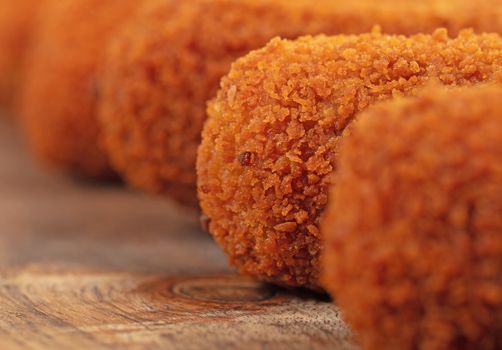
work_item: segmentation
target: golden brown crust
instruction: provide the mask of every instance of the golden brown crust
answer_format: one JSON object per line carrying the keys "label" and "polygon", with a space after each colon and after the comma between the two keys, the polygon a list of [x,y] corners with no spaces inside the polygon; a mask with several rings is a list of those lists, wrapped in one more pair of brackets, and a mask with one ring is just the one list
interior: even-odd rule
{"label": "golden brown crust", "polygon": [[502,70],[502,39],[497,35],[475,35],[468,31],[462,32],[458,38],[449,39],[445,30],[438,30],[432,35],[419,35],[411,37],[383,35],[377,32],[358,36],[308,37],[293,41],[275,39],[263,49],[255,51],[234,63],[230,72],[222,81],[221,89],[209,108],[209,117],[203,132],[203,139],[198,154],[198,189],[202,209],[210,220],[210,231],[241,272],[282,284],[319,288],[319,218],[327,202],[331,175],[335,168],[336,147],[342,133],[358,112],[375,102],[396,96],[414,94],[424,83],[434,80],[446,85],[472,85],[492,78]]}
{"label": "golden brown crust", "polygon": [[502,104],[493,102],[502,99],[502,87],[489,86],[448,91],[434,87],[417,98],[399,99],[376,106],[361,114],[351,128],[351,135],[344,139],[332,194],[322,227],[325,240],[323,259],[323,280],[359,336],[365,349],[500,349],[502,343]]}
{"label": "golden brown crust", "polygon": [[367,32],[378,23],[384,32],[410,34],[422,31],[430,33],[439,26],[446,26],[455,35],[462,27],[472,27],[479,31],[502,31],[502,9],[493,5],[501,0],[459,1],[452,7],[449,0],[404,1],[390,0],[339,1],[327,0],[316,1],[314,7],[311,0],[199,0],[185,1],[151,0],[141,14],[120,37],[108,54],[108,62],[104,80],[105,87],[101,118],[104,145],[108,151],[114,168],[136,187],[174,197],[184,203],[196,206],[195,182],[196,176],[194,167],[197,147],[200,142],[200,132],[206,118],[205,107],[206,101],[215,95],[221,76],[228,72],[231,62],[251,50],[262,46],[273,37],[294,38],[304,34],[329,33],[333,34]]}
{"label": "golden brown crust", "polygon": [[97,144],[98,128],[96,118],[96,107],[99,90],[98,71],[102,53],[109,40],[123,21],[134,11],[140,1],[136,0],[72,0],[70,1],[54,1],[47,6],[35,46],[30,54],[26,79],[21,98],[21,113],[23,128],[30,145],[35,154],[47,163],[78,175],[97,178],[110,176],[111,172],[106,157]]}
{"label": "golden brown crust", "polygon": [[232,62],[252,49],[265,45],[269,39],[276,35],[295,37],[303,33],[320,32],[333,27],[322,14],[321,8],[312,8],[309,1],[270,0],[204,0],[182,1],[153,0],[148,2],[135,21],[131,23],[109,50],[104,78],[104,89],[100,117],[103,133],[103,143],[109,154],[114,168],[125,177],[130,184],[154,193],[169,195],[188,205],[197,206],[195,163],[197,149],[203,124],[206,118],[206,101],[215,95],[219,80],[229,69]]}
{"label": "golden brown crust", "polygon": [[35,26],[40,8],[45,4],[46,0],[0,0],[0,108],[9,112],[9,114],[13,114],[15,107],[15,100],[24,67],[24,62],[26,53],[31,43],[33,31]]}

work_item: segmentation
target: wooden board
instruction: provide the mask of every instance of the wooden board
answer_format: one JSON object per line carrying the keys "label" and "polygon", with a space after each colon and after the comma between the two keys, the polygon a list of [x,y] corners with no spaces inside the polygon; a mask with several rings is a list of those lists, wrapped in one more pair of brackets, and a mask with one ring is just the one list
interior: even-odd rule
{"label": "wooden board", "polygon": [[238,276],[227,267],[226,259],[207,234],[200,231],[197,213],[187,212],[164,199],[150,197],[115,186],[80,183],[38,166],[29,158],[13,128],[2,121],[0,125],[0,349],[172,349],[354,349],[347,326],[341,321],[338,308],[326,298],[303,291],[286,291]]}

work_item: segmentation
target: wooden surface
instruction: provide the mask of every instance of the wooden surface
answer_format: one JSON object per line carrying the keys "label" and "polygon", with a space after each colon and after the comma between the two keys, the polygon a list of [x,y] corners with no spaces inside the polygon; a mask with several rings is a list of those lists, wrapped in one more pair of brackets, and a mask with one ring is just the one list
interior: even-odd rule
{"label": "wooden surface", "polygon": [[298,291],[287,291],[261,284],[236,275],[227,267],[225,258],[206,233],[200,232],[197,214],[186,212],[167,201],[127,191],[123,187],[80,183],[35,165],[22,147],[14,130],[2,120],[0,124],[0,349],[172,349],[353,349],[347,328],[340,319],[338,309],[324,297]]}

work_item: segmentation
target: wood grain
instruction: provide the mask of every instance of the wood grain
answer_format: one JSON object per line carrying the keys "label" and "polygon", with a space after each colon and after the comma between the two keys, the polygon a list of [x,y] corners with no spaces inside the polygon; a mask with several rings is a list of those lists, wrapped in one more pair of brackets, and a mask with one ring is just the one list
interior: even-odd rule
{"label": "wood grain", "polygon": [[0,349],[222,349],[355,349],[348,329],[341,319],[338,308],[325,297],[302,291],[288,291],[259,283],[237,275],[227,267],[226,260],[209,236],[200,230],[197,214],[188,212],[163,199],[149,197],[129,191],[117,185],[88,184],[72,180],[50,170],[41,168],[28,157],[12,127],[2,122],[0,126]]}

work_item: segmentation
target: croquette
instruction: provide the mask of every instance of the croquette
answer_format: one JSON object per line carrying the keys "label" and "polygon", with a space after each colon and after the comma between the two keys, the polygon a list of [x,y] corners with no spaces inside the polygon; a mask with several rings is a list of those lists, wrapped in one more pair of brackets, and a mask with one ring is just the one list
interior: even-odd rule
{"label": "croquette", "polygon": [[455,89],[446,92],[437,87],[428,89],[417,98],[400,98],[374,106],[359,116],[342,142],[332,194],[322,224],[324,247],[322,262],[323,280],[355,331],[365,349],[463,349],[494,350],[502,347],[502,104],[493,102],[502,100],[502,87],[494,86]]}
{"label": "croquette", "polygon": [[112,174],[106,156],[99,146],[97,140],[98,128],[96,118],[97,102],[100,90],[99,71],[104,49],[123,22],[132,14],[141,1],[135,0],[65,0],[51,2],[44,11],[36,41],[27,59],[28,66],[20,97],[21,123],[28,142],[36,156],[54,167],[81,177],[98,178],[109,178]]}
{"label": "croquette", "polygon": [[419,34],[412,37],[384,35],[377,31],[361,35],[351,35],[304,37],[294,41],[275,39],[262,49],[254,51],[234,63],[230,72],[222,81],[221,89],[208,108],[209,117],[204,128],[197,163],[199,196],[202,209],[209,221],[209,230],[229,256],[230,260],[242,273],[283,285],[300,286],[319,289],[319,255],[321,249],[319,227],[319,219],[328,201],[328,191],[336,165],[337,146],[344,130],[358,113],[377,101],[403,95],[414,95],[426,84],[436,80],[438,84],[467,86],[500,78],[502,67],[502,39],[496,34],[475,35],[471,30],[462,31],[456,38],[449,38],[445,29],[439,29],[431,35]]}
{"label": "croquette", "polygon": [[24,68],[24,62],[27,51],[31,44],[37,21],[39,11],[46,0],[0,0],[0,109],[11,115],[15,112],[15,101]]}
{"label": "croquette", "polygon": [[421,31],[432,33],[438,26],[445,26],[456,35],[462,27],[473,27],[477,31],[493,31],[502,33],[502,9],[499,0],[457,1],[453,7],[450,0],[418,1],[374,0],[336,2],[332,0],[317,0],[314,7],[311,0],[204,0],[182,1],[152,0],[146,6],[121,34],[109,51],[103,81],[104,87],[101,112],[102,143],[109,154],[112,165],[134,187],[176,198],[183,203],[193,206],[197,206],[195,162],[201,131],[206,118],[205,103],[216,94],[221,77],[228,72],[233,61],[253,49],[264,46],[272,37],[294,38],[306,34],[367,33],[377,23],[386,33],[413,34]]}

